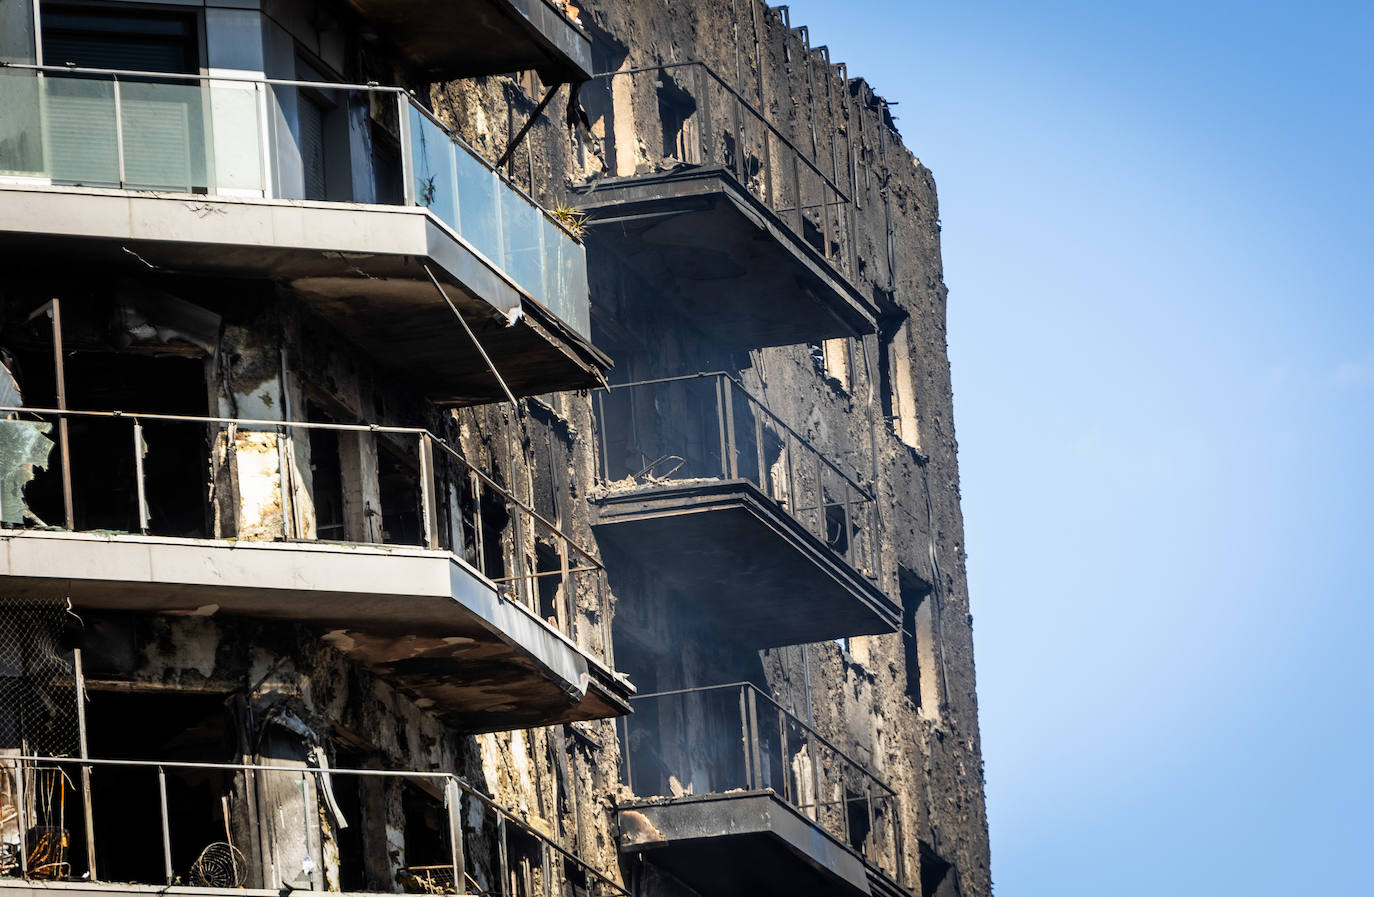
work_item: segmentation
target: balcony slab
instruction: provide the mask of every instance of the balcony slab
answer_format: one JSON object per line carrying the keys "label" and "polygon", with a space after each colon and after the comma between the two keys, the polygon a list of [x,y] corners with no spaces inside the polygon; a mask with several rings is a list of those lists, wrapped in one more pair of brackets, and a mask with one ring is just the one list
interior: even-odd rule
{"label": "balcony slab", "polygon": [[191,539],[28,530],[0,531],[0,580],[9,595],[51,595],[56,587],[80,607],[161,614],[246,617],[306,624],[320,630],[325,641],[427,703],[455,727],[468,732],[494,731],[616,716],[627,713],[631,685],[523,607],[504,598],[486,578],[450,553],[410,547]]}
{"label": "balcony slab", "polygon": [[693,606],[681,610],[699,625],[718,628],[720,634],[757,648],[820,642],[836,638],[898,631],[901,607],[747,480],[713,480],[699,483],[657,485],[611,492],[596,499],[596,531],[609,572],[618,561],[637,561],[651,570],[654,579],[681,593]]}
{"label": "balcony slab", "polygon": [[132,192],[95,188],[10,185],[0,190],[0,259],[14,265],[99,265],[116,272],[142,273],[150,269],[175,273],[274,280],[290,288],[326,320],[431,400],[448,406],[498,401],[505,395],[424,272],[428,263],[514,393],[526,395],[599,386],[611,362],[585,339],[507,279],[490,262],[424,208]]}
{"label": "balcony slab", "polygon": [[346,2],[393,43],[404,48],[407,58],[434,81],[536,69],[547,83],[586,80],[592,76],[591,38],[549,0],[354,0]]}
{"label": "balcony slab", "polygon": [[722,897],[754,897],[761,894],[785,894],[791,897],[868,897],[871,893],[865,867],[858,855],[770,791],[738,792],[622,802],[617,809],[622,854],[638,854],[674,875],[697,892]]}
{"label": "balcony slab", "polygon": [[872,300],[858,291],[819,251],[782,222],[776,214],[741,186],[728,170],[716,167],[686,167],[668,172],[603,180],[583,189],[576,204],[588,217],[587,245],[591,265],[601,253],[610,254],[648,281],[669,291],[682,313],[713,342],[723,347],[743,349],[796,344],[875,332],[879,310]]}

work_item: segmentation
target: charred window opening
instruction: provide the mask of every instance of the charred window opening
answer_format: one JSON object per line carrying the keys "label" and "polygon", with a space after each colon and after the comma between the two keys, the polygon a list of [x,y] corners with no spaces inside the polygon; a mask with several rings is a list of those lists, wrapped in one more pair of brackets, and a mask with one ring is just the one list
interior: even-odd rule
{"label": "charred window opening", "polygon": [[[340,432],[332,430],[311,428],[308,432],[309,437],[312,495],[316,519],[316,537],[322,540],[344,540],[347,534],[344,504],[344,486],[340,450]],[[316,423],[330,423],[335,422],[316,403],[307,402],[307,420]]]}
{"label": "charred window opening", "polygon": [[870,814],[873,808],[869,798],[862,793],[851,791],[845,788],[846,830],[850,847],[857,852],[863,852],[872,828]]}
{"label": "charred window opening", "polygon": [[[236,742],[223,694],[114,692],[93,690],[87,708],[89,749],[92,756],[112,760],[155,760],[167,762],[230,762],[234,757]],[[164,884],[166,875],[160,835],[162,828],[157,768],[108,766],[94,769],[91,780],[97,870],[102,880]],[[165,766],[173,876],[193,882],[192,868],[199,856],[213,844],[232,843],[234,774],[228,771]],[[66,818],[70,836],[69,860],[77,877],[84,871],[86,852],[84,827],[79,821],[80,791],[75,767],[67,767]]]}
{"label": "charred window opening", "polygon": [[441,799],[414,785],[408,783],[403,786],[402,809],[405,821],[404,834],[405,859],[408,871],[415,875],[432,870],[446,870],[451,877],[451,853],[447,838],[448,818]]}
{"label": "charred window opening", "polygon": [[927,841],[919,840],[920,881],[922,897],[959,897],[961,890],[958,883],[958,875],[952,864],[939,855]]}
{"label": "charred window opening", "polygon": [[538,597],[538,611],[541,618],[555,626],[564,615],[562,607],[562,578],[559,574],[563,568],[562,558],[556,547],[541,540],[535,546],[536,575],[536,589]]}
{"label": "charred window opening", "polygon": [[902,632],[907,683],[906,693],[921,715],[932,718],[938,715],[939,704],[934,636],[932,590],[931,586],[914,573],[904,568],[899,573],[900,590],[903,612]]}
{"label": "charred window opening", "polygon": [[[209,533],[208,438],[204,425],[183,421],[140,420],[142,444],[136,444],[133,418],[72,416],[69,422],[70,462],[76,529],[140,532],[136,451],[142,451],[143,483],[149,534],[203,538]],[[85,410],[136,410],[151,413],[205,416],[208,402],[203,358],[104,351],[72,351],[63,359],[68,407]],[[50,337],[40,325],[33,341],[16,352],[17,368],[21,371],[25,405],[56,408],[56,384]],[[46,468],[37,472],[23,494],[34,516],[48,525],[64,524],[60,453],[55,447]]]}
{"label": "charred window opening", "polygon": [[827,543],[837,554],[847,555],[849,549],[851,537],[850,530],[851,523],[850,518],[851,509],[846,508],[842,500],[837,501],[827,490],[824,494],[824,506]]}
{"label": "charred window opening", "polygon": [[382,523],[382,541],[387,544],[423,545],[423,533],[420,509],[420,481],[417,460],[406,455],[387,440],[381,438],[378,442],[378,466]]}
{"label": "charred window opening", "polygon": [[662,126],[662,155],[666,158],[692,164],[699,162],[698,142],[694,117],[698,107],[695,98],[665,71],[660,71],[657,90],[659,115]]}
{"label": "charred window opening", "polygon": [[[333,795],[346,826],[335,828],[334,835],[338,848],[338,868],[337,889],[347,892],[385,892],[393,889],[392,865],[387,853],[387,846],[381,821],[386,818],[386,780],[378,776],[358,775],[334,775],[332,779]],[[380,763],[375,752],[340,745],[336,750],[333,764],[336,768],[349,769],[379,768]]]}
{"label": "charred window opening", "polygon": [[511,897],[533,897],[544,892],[544,870],[542,844],[537,838],[520,828],[507,824],[507,863],[508,887],[504,892]]}

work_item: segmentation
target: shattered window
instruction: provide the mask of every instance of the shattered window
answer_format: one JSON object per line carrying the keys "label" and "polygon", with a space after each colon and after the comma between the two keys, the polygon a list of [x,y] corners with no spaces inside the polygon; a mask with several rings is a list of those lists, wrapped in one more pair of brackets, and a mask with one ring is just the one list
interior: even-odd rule
{"label": "shattered window", "polygon": [[54,442],[47,436],[53,425],[47,422],[20,420],[0,420],[0,522],[21,525],[28,519],[43,524],[24,502],[24,488],[34,477],[34,468],[46,470]]}

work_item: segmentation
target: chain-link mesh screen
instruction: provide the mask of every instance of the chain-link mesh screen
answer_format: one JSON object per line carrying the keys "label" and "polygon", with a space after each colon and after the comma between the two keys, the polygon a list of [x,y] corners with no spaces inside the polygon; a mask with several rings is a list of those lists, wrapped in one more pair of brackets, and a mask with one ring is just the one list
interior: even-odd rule
{"label": "chain-link mesh screen", "polygon": [[47,756],[72,756],[79,751],[78,711],[72,650],[64,645],[63,631],[77,620],[68,612],[66,596],[11,598],[0,596],[0,751]]}

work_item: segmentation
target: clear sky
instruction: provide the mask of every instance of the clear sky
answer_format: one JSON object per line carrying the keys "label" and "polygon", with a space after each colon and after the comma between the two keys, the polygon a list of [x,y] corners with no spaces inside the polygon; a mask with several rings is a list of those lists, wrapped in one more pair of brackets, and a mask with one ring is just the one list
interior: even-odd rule
{"label": "clear sky", "polygon": [[1374,892],[1374,545],[1374,3],[1064,2],[792,0],[791,17],[897,106],[904,141],[933,170],[939,186],[954,380],[995,885],[998,896],[1363,895]]}

